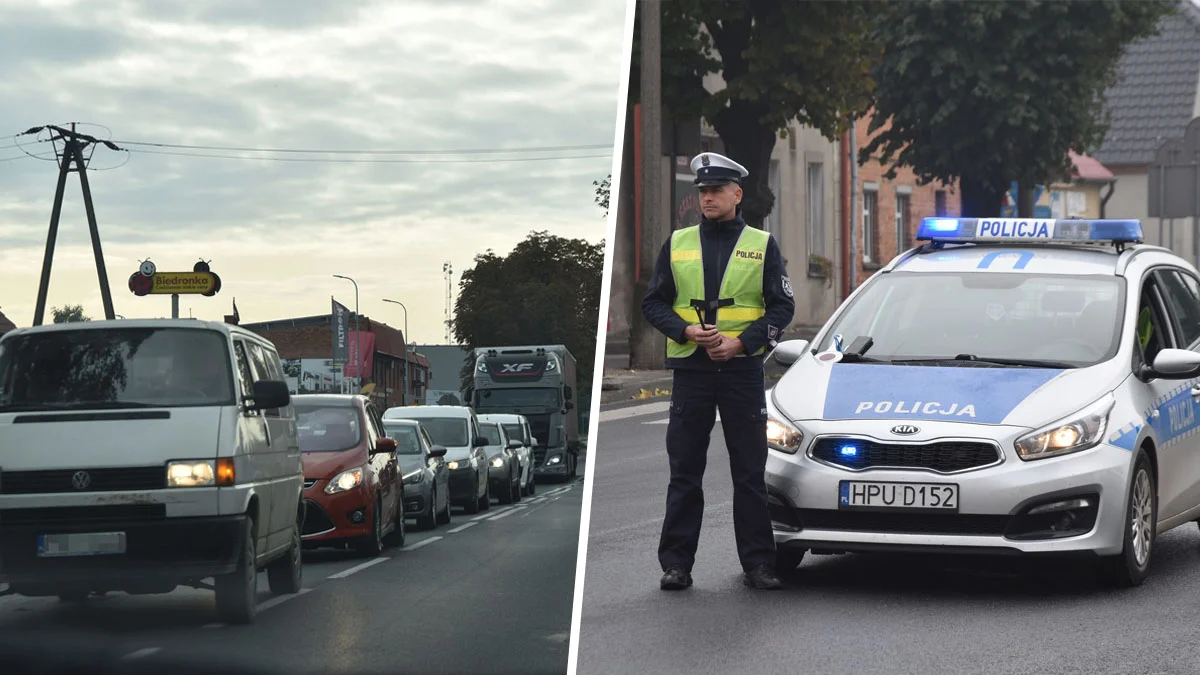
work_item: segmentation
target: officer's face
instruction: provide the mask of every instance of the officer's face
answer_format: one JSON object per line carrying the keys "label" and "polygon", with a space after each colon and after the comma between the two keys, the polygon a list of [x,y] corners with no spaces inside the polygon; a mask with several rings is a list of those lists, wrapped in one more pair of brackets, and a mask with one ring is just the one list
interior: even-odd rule
{"label": "officer's face", "polygon": [[700,187],[699,192],[699,199],[703,216],[710,220],[726,220],[734,216],[737,205],[741,202],[743,191],[736,183],[728,183],[723,185]]}

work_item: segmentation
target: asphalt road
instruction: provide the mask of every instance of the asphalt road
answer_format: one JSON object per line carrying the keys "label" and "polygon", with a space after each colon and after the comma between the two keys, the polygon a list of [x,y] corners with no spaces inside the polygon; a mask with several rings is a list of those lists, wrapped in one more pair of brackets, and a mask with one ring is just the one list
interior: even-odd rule
{"label": "asphalt road", "polygon": [[808,556],[797,572],[783,576],[787,591],[757,592],[742,586],[733,535],[729,468],[718,422],[710,448],[705,483],[705,518],[691,590],[660,592],[656,550],[669,474],[665,454],[666,402],[657,401],[602,411],[597,442],[578,662],[579,675],[633,673],[911,673],[925,675],[945,673],[1200,673],[1200,530],[1191,524],[1160,537],[1152,575],[1140,589],[1114,590],[1099,583],[1089,570],[1066,563],[880,555]]}
{"label": "asphalt road", "polygon": [[[293,596],[271,596],[264,573],[260,577],[260,614],[252,626],[227,626],[216,623],[212,591],[180,587],[170,594],[146,596],[110,595],[73,607],[54,598],[0,597],[0,637],[23,628],[69,652],[78,638],[82,648],[95,641],[135,662],[226,664],[274,673],[566,673],[583,489],[581,477],[568,484],[540,483],[536,494],[508,507],[494,502],[490,511],[471,517],[456,509],[451,523],[430,531],[417,530],[410,519],[406,547],[386,549],[380,557],[365,559],[350,551],[321,550],[306,552],[302,592]],[[168,667],[147,672],[176,672]]]}

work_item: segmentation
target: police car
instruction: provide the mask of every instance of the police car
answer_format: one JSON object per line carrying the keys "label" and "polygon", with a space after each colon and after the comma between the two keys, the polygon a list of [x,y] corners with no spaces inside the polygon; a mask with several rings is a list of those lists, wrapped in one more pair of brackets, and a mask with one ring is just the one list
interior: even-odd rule
{"label": "police car", "polygon": [[897,257],[860,287],[840,307],[813,341],[781,342],[771,356],[789,369],[768,394],[768,495],[781,570],[798,566],[805,554],[880,550],[1075,555],[1094,560],[1119,585],[1140,585],[1149,570],[1156,535],[1200,518],[1200,439],[1197,410],[1200,387],[1200,276],[1195,267],[1166,249],[1145,244],[1138,220],[923,219],[917,237],[924,244]]}

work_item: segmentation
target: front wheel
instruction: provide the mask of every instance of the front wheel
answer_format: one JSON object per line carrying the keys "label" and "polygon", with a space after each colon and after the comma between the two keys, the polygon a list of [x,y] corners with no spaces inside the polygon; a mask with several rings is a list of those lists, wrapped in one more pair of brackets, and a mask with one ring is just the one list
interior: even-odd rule
{"label": "front wheel", "polygon": [[300,592],[302,581],[302,545],[299,524],[294,529],[292,535],[292,545],[287,554],[271,564],[268,568],[268,579],[269,587],[272,593],[278,595],[294,594]]}
{"label": "front wheel", "polygon": [[222,621],[232,624],[247,624],[252,623],[257,613],[257,577],[255,521],[249,518],[246,525],[236,571],[215,577],[215,589],[217,612]]}
{"label": "front wheel", "polygon": [[427,513],[423,513],[417,520],[418,528],[430,530],[435,529],[438,523],[437,500],[437,493],[436,489],[431,489],[430,494],[430,498]]}
{"label": "front wheel", "polygon": [[371,532],[360,539],[357,545],[357,549],[360,555],[371,557],[378,556],[384,548],[383,535],[382,503],[377,499],[374,510],[371,516],[372,523]]}
{"label": "front wheel", "polygon": [[1148,575],[1153,555],[1157,517],[1157,487],[1149,459],[1144,450],[1139,449],[1135,460],[1123,529],[1123,550],[1119,555],[1103,559],[1106,575],[1113,584],[1122,587],[1140,586]]}

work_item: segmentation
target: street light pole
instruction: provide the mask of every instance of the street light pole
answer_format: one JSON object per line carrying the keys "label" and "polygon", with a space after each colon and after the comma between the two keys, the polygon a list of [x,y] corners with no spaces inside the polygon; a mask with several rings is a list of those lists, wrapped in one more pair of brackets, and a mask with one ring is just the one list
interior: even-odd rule
{"label": "street light pole", "polygon": [[333,277],[351,281],[355,289],[355,320],[356,366],[355,370],[360,386],[362,378],[361,367],[362,362],[361,347],[361,336],[359,324],[359,289],[356,281],[348,276],[334,274]]}
{"label": "street light pole", "polygon": [[404,389],[402,393],[402,406],[407,404],[407,397],[410,389],[409,368],[409,337],[407,317],[407,307],[401,302],[384,298],[384,302],[400,305],[404,311],[404,334],[405,348],[403,373],[404,383]]}

